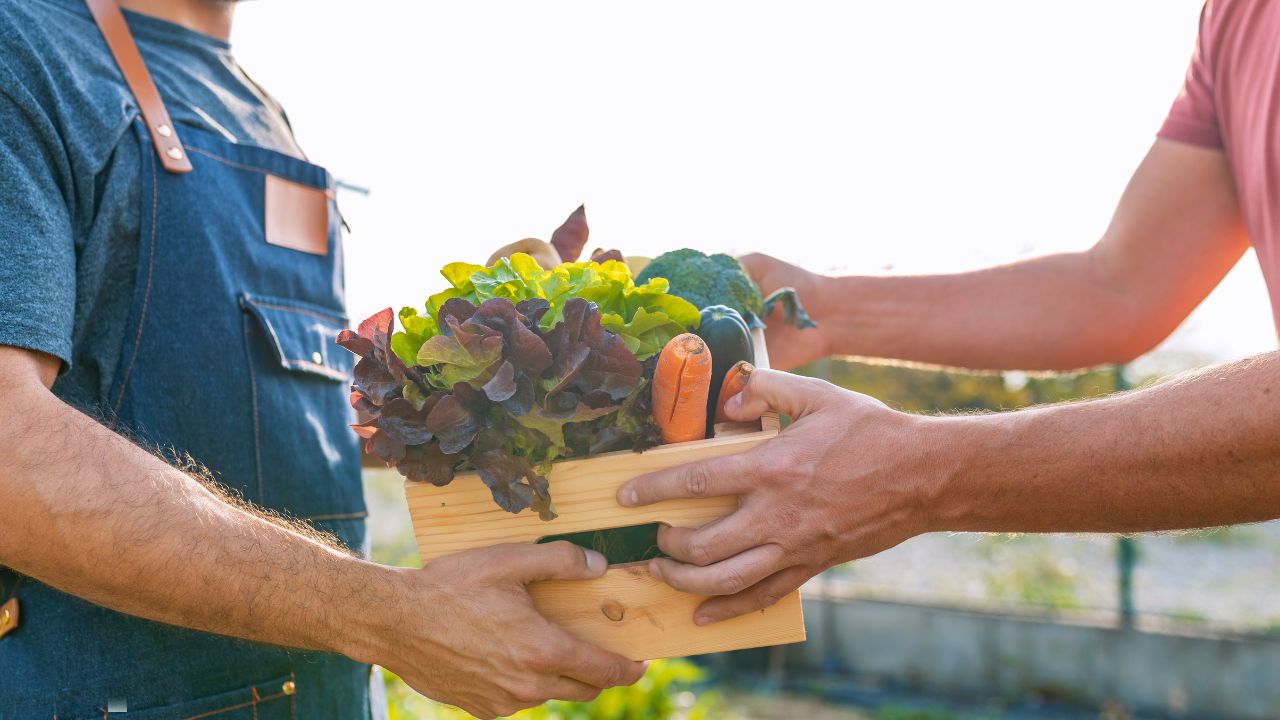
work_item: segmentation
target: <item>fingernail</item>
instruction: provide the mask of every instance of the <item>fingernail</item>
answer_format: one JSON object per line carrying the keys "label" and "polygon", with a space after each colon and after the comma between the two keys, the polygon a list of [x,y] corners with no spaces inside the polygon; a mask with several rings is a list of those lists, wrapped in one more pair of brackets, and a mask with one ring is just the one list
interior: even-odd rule
{"label": "fingernail", "polygon": [[700,626],[704,626],[713,622],[712,618],[706,615],[700,614],[696,614],[694,617],[694,624]]}
{"label": "fingernail", "polygon": [[639,503],[638,493],[633,488],[625,487],[619,492],[619,502],[624,506],[633,506]]}
{"label": "fingernail", "polygon": [[660,580],[662,580],[662,575],[659,563],[655,562],[650,562],[649,568],[651,575]]}
{"label": "fingernail", "polygon": [[593,573],[600,574],[606,570],[608,565],[607,559],[601,553],[591,550],[584,550],[586,557],[587,566]]}

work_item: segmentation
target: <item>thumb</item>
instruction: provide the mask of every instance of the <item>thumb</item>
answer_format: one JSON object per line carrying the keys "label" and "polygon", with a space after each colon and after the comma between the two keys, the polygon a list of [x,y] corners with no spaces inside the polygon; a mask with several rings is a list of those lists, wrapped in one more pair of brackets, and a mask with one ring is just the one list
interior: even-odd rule
{"label": "thumb", "polygon": [[538,581],[558,579],[564,580],[589,579],[601,576],[607,568],[608,562],[602,554],[582,548],[566,541],[559,541],[545,544],[511,545],[501,560],[505,565],[507,576],[524,584]]}
{"label": "thumb", "polygon": [[754,421],[766,412],[772,411],[787,415],[797,419],[812,411],[819,403],[825,383],[809,378],[767,369],[755,369],[750,375],[743,391],[729,399],[725,404],[725,412],[729,419],[736,422]]}

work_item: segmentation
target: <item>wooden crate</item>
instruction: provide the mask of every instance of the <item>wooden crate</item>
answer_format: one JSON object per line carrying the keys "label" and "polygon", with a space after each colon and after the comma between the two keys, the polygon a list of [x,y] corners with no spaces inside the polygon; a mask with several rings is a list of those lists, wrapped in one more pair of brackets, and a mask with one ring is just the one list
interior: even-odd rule
{"label": "wooden crate", "polygon": [[[442,556],[505,542],[534,542],[547,536],[624,527],[659,522],[678,527],[697,527],[731,513],[738,506],[736,497],[670,501],[642,508],[623,508],[616,503],[616,491],[630,479],[663,468],[746,451],[770,439],[779,432],[777,416],[767,416],[755,424],[719,424],[713,439],[661,446],[641,453],[626,451],[556,462],[549,481],[558,518],[544,523],[532,510],[513,515],[498,508],[478,475],[461,475],[444,488],[418,482],[406,482],[406,496],[421,558],[425,563]],[[649,575],[646,562],[611,566],[600,579],[538,582],[529,587],[538,611],[579,637],[638,661],[797,642],[806,639],[799,592],[792,593],[764,611],[701,627],[692,624],[693,610],[706,598],[677,591]],[[756,331],[757,367],[769,367],[762,334]]]}

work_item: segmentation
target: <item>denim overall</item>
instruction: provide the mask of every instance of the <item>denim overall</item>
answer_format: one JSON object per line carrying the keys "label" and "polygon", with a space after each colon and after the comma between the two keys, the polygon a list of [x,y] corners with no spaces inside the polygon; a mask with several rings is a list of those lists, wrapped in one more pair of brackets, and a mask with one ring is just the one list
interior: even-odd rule
{"label": "denim overall", "polygon": [[[333,343],[335,335],[346,326],[340,233],[332,180],[324,169],[267,149],[238,145],[195,127],[178,128],[193,170],[177,175],[159,167],[151,136],[140,119],[134,128],[143,149],[140,252],[129,330],[104,414],[148,446],[188,454],[246,500],[305,521],[336,536],[352,550],[364,551],[365,531],[358,451],[347,396],[353,356]],[[381,700],[380,678],[371,678],[370,667],[338,656],[251,643],[160,624],[111,611],[63,593],[30,578],[20,578],[15,595],[21,605],[21,626],[0,640],[0,719],[192,720],[365,719],[385,712],[371,709],[371,699]],[[321,256],[264,241],[264,186],[270,176],[328,193],[328,251]],[[13,587],[14,575],[0,573],[0,586]],[[202,549],[177,547],[173,551],[199,553]]]}

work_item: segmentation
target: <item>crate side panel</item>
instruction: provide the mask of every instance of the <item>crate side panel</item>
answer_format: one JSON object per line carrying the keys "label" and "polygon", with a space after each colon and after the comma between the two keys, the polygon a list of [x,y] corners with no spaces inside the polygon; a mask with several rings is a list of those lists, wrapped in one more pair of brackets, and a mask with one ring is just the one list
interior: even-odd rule
{"label": "crate side panel", "polygon": [[650,575],[643,563],[610,568],[600,579],[579,581],[544,581],[529,586],[538,611],[578,637],[635,660],[685,656],[805,641],[803,614],[799,592],[793,592],[765,610],[707,626],[696,626],[692,620],[694,609],[707,598],[676,591]]}
{"label": "crate side panel", "polygon": [[616,491],[630,479],[659,469],[746,451],[768,440],[775,433],[758,433],[665,446],[642,453],[627,452],[557,463],[551,476],[551,492],[559,517],[546,523],[530,510],[514,515],[497,508],[487,487],[476,475],[459,476],[445,488],[414,482],[406,483],[406,497],[423,563],[440,556],[505,542],[533,542],[545,536],[658,522],[680,527],[697,527],[731,513],[737,506],[737,497],[724,497],[675,500],[640,508],[623,508],[616,503]]}

